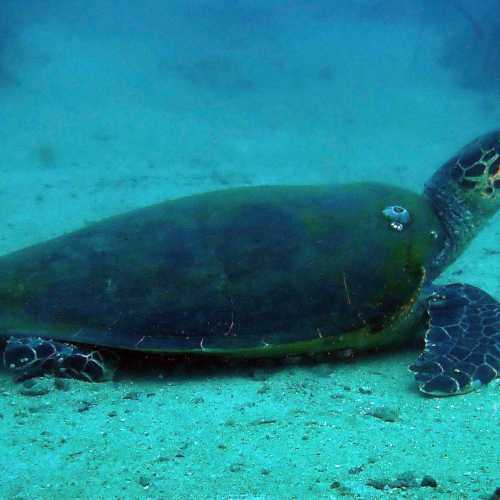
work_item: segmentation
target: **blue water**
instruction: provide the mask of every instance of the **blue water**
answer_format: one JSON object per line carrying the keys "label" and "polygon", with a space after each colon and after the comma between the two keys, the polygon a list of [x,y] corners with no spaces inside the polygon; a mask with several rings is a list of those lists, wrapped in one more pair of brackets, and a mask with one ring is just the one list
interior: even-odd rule
{"label": "blue water", "polygon": [[[0,254],[51,238],[112,214],[182,195],[235,186],[349,182],[357,180],[383,181],[419,191],[436,168],[469,140],[500,125],[500,6],[498,0],[399,0],[274,1],[252,0],[80,0],[2,0],[0,7],[0,211],[2,219]],[[41,397],[24,396],[6,373],[1,380],[0,418],[4,442],[0,498],[403,498],[473,498],[491,494],[500,483],[498,389],[437,403],[414,394],[405,367],[417,354],[412,351],[337,367],[263,372],[263,377],[200,376],[181,384],[166,377],[95,386],[74,382],[68,391],[51,390]],[[500,298],[499,216],[445,278],[471,282]],[[419,480],[428,473],[438,481],[438,488],[414,486],[377,489],[370,480],[385,477],[393,480],[410,469]],[[365,406],[381,404],[399,408],[403,416],[395,424],[366,422]],[[90,401],[90,406],[81,412],[81,401]]]}

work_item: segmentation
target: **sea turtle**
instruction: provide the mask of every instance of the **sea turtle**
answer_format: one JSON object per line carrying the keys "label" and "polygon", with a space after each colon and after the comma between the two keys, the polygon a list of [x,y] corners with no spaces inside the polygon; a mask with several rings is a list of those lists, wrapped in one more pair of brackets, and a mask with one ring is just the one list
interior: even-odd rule
{"label": "sea turtle", "polygon": [[412,367],[419,389],[434,396],[464,393],[489,383],[500,371],[500,303],[480,289],[465,284],[431,285],[434,278],[456,257],[500,206],[500,129],[474,140],[444,165],[428,181],[423,196],[397,187],[374,183],[324,186],[263,186],[230,189],[185,197],[127,213],[0,258],[0,334],[4,339],[3,361],[23,378],[48,372],[90,380],[101,380],[107,371],[98,347],[141,351],[248,357],[279,356],[345,350],[366,350],[403,342],[418,334],[421,317],[428,321],[423,352]]}

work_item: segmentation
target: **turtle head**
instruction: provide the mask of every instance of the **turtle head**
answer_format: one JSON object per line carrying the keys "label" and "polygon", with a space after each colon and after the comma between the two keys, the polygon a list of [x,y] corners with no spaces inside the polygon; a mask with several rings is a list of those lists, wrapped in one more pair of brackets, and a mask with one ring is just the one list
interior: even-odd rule
{"label": "turtle head", "polygon": [[466,146],[447,162],[434,174],[426,185],[425,192],[447,232],[447,247],[444,251],[443,256],[446,263],[461,252],[467,244],[500,207],[500,130],[496,130],[478,138]]}
{"label": "turtle head", "polygon": [[478,210],[486,216],[494,214],[500,207],[500,130],[481,138],[462,150],[458,156],[453,159],[453,163],[450,173],[454,183],[458,186],[464,199],[471,209]]}

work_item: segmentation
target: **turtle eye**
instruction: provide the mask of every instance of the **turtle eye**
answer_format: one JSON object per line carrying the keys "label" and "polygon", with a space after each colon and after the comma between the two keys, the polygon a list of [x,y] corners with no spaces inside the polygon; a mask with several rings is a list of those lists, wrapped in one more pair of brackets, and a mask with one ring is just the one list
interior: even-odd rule
{"label": "turtle eye", "polygon": [[411,219],[409,212],[406,208],[398,205],[394,205],[385,208],[382,212],[385,218],[390,221],[390,227],[398,231],[401,231],[410,223]]}

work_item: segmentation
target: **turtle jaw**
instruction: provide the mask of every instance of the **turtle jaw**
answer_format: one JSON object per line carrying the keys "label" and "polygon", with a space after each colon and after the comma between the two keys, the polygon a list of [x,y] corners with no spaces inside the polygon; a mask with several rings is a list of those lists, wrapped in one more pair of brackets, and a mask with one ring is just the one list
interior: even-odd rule
{"label": "turtle jaw", "polygon": [[443,165],[431,178],[427,184],[424,191],[446,230],[446,238],[444,248],[435,260],[436,274],[461,253],[467,245],[497,211],[500,207],[500,129],[480,137],[466,146],[455,156]]}

